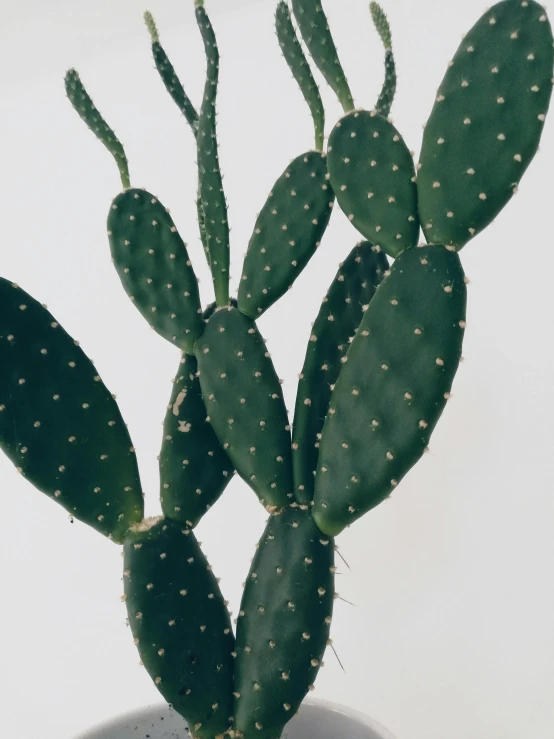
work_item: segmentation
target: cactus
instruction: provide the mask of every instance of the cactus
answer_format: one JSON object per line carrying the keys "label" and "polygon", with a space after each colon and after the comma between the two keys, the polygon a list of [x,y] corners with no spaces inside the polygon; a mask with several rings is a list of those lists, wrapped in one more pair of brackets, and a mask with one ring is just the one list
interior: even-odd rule
{"label": "cactus", "polygon": [[[552,89],[552,32],[544,9],[532,0],[503,0],[486,13],[467,35],[448,70],[426,128],[419,170],[400,134],[388,117],[397,86],[389,22],[375,1],[370,12],[385,49],[385,79],[374,110],[356,109],[321,3],[301,0],[279,1],[274,21],[281,50],[311,110],[316,148],[300,154],[282,171],[257,219],[245,259],[238,297],[229,299],[229,229],[218,154],[215,110],[220,55],[203,0],[195,0],[195,12],[208,63],[203,103],[198,114],[162,47],[152,14],[145,14],[157,70],[196,138],[198,157],[198,216],[201,240],[212,272],[216,300],[203,311],[192,261],[167,209],[152,193],[132,187],[124,148],[93,103],[75,70],[66,73],[66,93],[74,108],[115,158],[124,190],[113,199],[107,220],[111,258],[128,295],[155,331],[179,350],[179,364],[166,413],[159,461],[162,516],[146,520],[134,449],[116,403],[87,356],[44,307],[14,283],[0,278],[0,444],[20,473],[74,516],[124,547],[124,584],[129,623],[142,661],[160,692],[186,720],[195,739],[222,737],[278,739],[315,681],[329,640],[334,594],[334,537],[388,497],[423,454],[449,397],[461,355],[466,317],[466,281],[458,251],[496,216],[507,201],[538,148]],[[359,242],[341,265],[321,305],[310,334],[291,427],[276,370],[256,321],[293,283],[322,242],[336,196],[349,221],[368,241]],[[226,602],[193,530],[222,494],[236,470],[270,513],[245,585],[234,637]],[[295,27],[295,19],[312,59],[343,105],[346,114],[335,124],[325,151],[325,115],[321,97]],[[420,224],[429,243],[417,246]]]}

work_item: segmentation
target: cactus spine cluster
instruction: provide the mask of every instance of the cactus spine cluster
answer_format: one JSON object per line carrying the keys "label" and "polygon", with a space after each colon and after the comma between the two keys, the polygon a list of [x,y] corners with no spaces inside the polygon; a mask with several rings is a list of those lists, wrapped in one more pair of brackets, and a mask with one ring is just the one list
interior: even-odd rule
{"label": "cactus spine cluster", "polygon": [[[385,48],[385,81],[374,110],[357,109],[319,0],[279,1],[275,29],[284,56],[311,110],[316,146],[295,158],[278,178],[257,219],[247,251],[237,299],[229,299],[229,228],[218,155],[216,120],[219,56],[215,34],[202,0],[195,0],[195,14],[205,47],[208,73],[200,112],[195,109],[164,50],[152,14],[145,14],[157,70],[196,138],[198,157],[198,226],[214,284],[215,302],[203,310],[193,264],[166,207],[150,192],[132,187],[124,147],[94,106],[75,69],[66,74],[66,94],[78,113],[114,156],[124,187],[109,206],[108,235],[112,259],[127,294],[152,327],[179,350],[179,364],[165,418],[160,463],[162,517],[144,520],[143,499],[133,446],[116,403],[88,358],[45,307],[9,280],[0,279],[0,444],[21,474],[74,515],[124,547],[124,582],[129,621],[143,663],[163,696],[187,721],[194,738],[209,739],[223,735],[277,739],[315,681],[328,642],[334,599],[334,537],[393,492],[424,452],[448,399],[460,358],[466,321],[466,282],[459,255],[461,248],[491,222],[510,198],[538,147],[552,91],[553,55],[552,31],[544,9],[533,0],[503,0],[486,12],[466,36],[449,66],[426,127],[419,165],[388,116],[397,85],[389,24],[380,6],[371,2],[371,14]],[[308,342],[292,425],[287,416],[281,386],[256,320],[289,289],[321,243],[336,202],[363,238],[344,260],[321,305]],[[221,495],[235,472],[250,486],[270,514],[246,581],[235,633],[220,587],[195,537],[194,528]],[[297,27],[311,57],[345,109],[324,147],[325,112]],[[421,228],[427,243],[417,245]]]}

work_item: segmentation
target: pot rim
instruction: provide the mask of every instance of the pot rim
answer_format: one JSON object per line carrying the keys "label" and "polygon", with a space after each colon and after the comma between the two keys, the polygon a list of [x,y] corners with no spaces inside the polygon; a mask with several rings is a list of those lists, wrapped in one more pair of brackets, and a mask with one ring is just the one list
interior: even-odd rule
{"label": "pot rim", "polygon": [[332,712],[341,714],[347,717],[355,719],[368,728],[382,735],[382,739],[396,739],[396,737],[383,725],[363,712],[340,703],[323,698],[311,697],[307,697],[303,702],[299,710],[304,706],[309,706],[322,708],[326,708]]}
{"label": "pot rim", "polygon": [[[352,718],[378,734],[383,739],[397,739],[394,735],[384,726],[364,713],[358,710],[339,703],[322,698],[314,697],[307,697],[301,705],[300,710],[304,707],[320,708]],[[74,739],[94,739],[92,732],[99,732],[110,730],[116,722],[146,718],[154,712],[166,711],[171,710],[167,703],[155,703],[117,715],[110,719],[92,727],[79,735]]]}

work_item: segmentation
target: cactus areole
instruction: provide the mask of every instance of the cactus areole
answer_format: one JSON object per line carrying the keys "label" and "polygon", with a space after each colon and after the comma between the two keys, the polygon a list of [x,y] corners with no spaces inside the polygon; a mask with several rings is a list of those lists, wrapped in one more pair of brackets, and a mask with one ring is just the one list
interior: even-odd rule
{"label": "cactus areole", "polygon": [[[278,43],[313,117],[315,142],[282,169],[253,226],[236,299],[229,292],[230,231],[218,149],[216,110],[220,62],[216,37],[203,0],[195,0],[194,11],[206,53],[206,80],[202,104],[195,108],[166,53],[152,14],[145,13],[156,69],[195,138],[197,149],[197,206],[199,235],[213,278],[215,302],[204,308],[189,251],[168,211],[155,194],[133,187],[124,147],[99,112],[74,69],[65,75],[66,94],[76,111],[116,160],[123,188],[107,209],[108,250],[126,293],[154,330],[178,349],[174,385],[166,410],[159,460],[162,516],[146,520],[134,446],[115,400],[86,354],[45,307],[12,281],[0,278],[0,445],[22,476],[83,522],[124,547],[124,593],[131,630],[143,664],[163,697],[183,716],[196,739],[214,739],[225,734],[250,739],[278,739],[316,680],[329,639],[334,600],[335,536],[390,496],[402,505],[398,485],[423,454],[448,400],[460,359],[466,323],[466,283],[459,251],[491,222],[510,199],[537,150],[551,98],[553,70],[552,30],[544,9],[534,0],[501,0],[476,21],[451,60],[426,126],[419,165],[389,117],[397,85],[390,27],[382,8],[372,1],[370,11],[385,50],[385,80],[374,110],[357,108],[320,0],[278,1],[275,18]],[[348,251],[338,248],[342,261],[311,328],[291,424],[280,381],[256,321],[292,286],[318,248],[328,249],[325,235],[335,203],[363,238]],[[249,571],[235,629],[219,584],[195,536],[194,527],[217,502],[235,473],[251,488],[270,515]],[[313,73],[315,65],[337,96],[345,114],[332,128],[325,148],[325,110]],[[427,243],[417,244],[422,229]]]}

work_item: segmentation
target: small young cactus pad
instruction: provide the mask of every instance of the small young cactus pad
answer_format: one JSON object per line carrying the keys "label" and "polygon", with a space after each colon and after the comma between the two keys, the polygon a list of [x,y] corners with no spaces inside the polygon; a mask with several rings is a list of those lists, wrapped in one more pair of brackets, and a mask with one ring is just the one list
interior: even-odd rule
{"label": "small young cactus pad", "polygon": [[307,508],[289,508],[280,514],[271,516],[261,539],[246,582],[237,622],[237,639],[235,673],[235,717],[234,728],[242,733],[244,739],[279,739],[284,726],[294,714],[313,683],[321,665],[329,635],[334,597],[334,540],[320,533]]}
{"label": "small young cactus pad", "polygon": [[417,244],[419,232],[419,222],[417,210],[417,192],[413,159],[399,132],[389,121],[374,111],[355,111],[342,118],[335,127],[329,139],[328,166],[331,182],[341,208],[356,228],[369,240],[395,258],[405,249]]}
{"label": "small young cactus pad", "polygon": [[387,278],[381,283],[362,320],[332,394],[321,440],[315,486],[313,517],[320,529],[330,535],[337,535],[346,526],[383,501],[424,453],[431,434],[446,404],[459,363],[465,326],[466,290],[464,275],[458,255],[442,246],[427,246],[405,250],[395,261]]}
{"label": "small young cactus pad", "polygon": [[238,298],[238,309],[255,320],[288,290],[318,248],[329,222],[334,204],[334,194],[327,177],[326,156],[319,152],[313,151],[298,156],[287,168],[275,184],[257,220],[244,263]]}
{"label": "small young cactus pad", "polygon": [[147,520],[130,531],[124,542],[124,593],[131,629],[143,663],[163,697],[187,720],[192,735],[198,739],[211,739],[228,730],[232,710],[232,695],[234,638],[228,611],[216,579],[192,531],[175,522],[162,518]]}
{"label": "small young cactus pad", "polygon": [[193,354],[194,343],[200,336],[204,327],[197,280],[190,262],[186,246],[179,235],[168,211],[156,197],[144,190],[129,189],[117,196],[111,206],[108,219],[108,233],[113,261],[125,290],[137,308],[159,334],[189,354]]}
{"label": "small young cactus pad", "polygon": [[143,500],[134,448],[114,398],[103,383],[96,369],[75,340],[70,337],[45,307],[14,283],[0,277],[0,446],[26,479],[65,508],[70,514],[117,542],[122,542],[126,530],[143,518]]}
{"label": "small young cactus pad", "polygon": [[360,242],[352,251],[340,268],[323,302],[311,332],[304,363],[299,379],[293,426],[292,444],[295,499],[299,504],[310,504],[314,494],[314,480],[319,450],[319,442],[332,391],[340,372],[352,339],[356,333],[366,310],[389,266],[386,255],[368,242]]}
{"label": "small young cactus pad", "polygon": [[552,30],[544,8],[533,0],[504,0],[489,9],[464,38],[440,86],[434,107],[425,129],[418,178],[419,207],[422,225],[428,242],[453,245],[460,249],[491,222],[513,195],[524,173],[537,151],[552,93],[553,65],[553,43]]}

